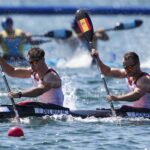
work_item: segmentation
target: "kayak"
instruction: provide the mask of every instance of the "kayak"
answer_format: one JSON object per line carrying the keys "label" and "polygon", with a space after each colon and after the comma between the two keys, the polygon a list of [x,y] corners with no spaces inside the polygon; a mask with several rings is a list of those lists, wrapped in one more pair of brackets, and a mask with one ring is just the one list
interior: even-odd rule
{"label": "kayak", "polygon": [[[66,116],[70,115],[73,117],[79,117],[84,119],[85,118],[91,117],[100,118],[111,117],[113,116],[111,110],[112,109],[108,109],[102,108],[104,109],[88,110],[71,110],[68,108],[52,104],[46,104],[38,102],[28,102],[30,103],[20,104],[16,104],[16,107],[18,111],[20,118],[31,117],[31,116],[40,117],[47,115],[49,116],[58,115],[64,115]],[[115,108],[116,114],[116,115],[120,117],[131,118],[137,118],[139,117],[146,118],[150,119],[150,109],[144,108],[135,108],[128,106],[123,106],[123,107],[116,109]],[[15,113],[12,105],[1,105],[0,108],[0,120],[7,119],[15,117]]]}

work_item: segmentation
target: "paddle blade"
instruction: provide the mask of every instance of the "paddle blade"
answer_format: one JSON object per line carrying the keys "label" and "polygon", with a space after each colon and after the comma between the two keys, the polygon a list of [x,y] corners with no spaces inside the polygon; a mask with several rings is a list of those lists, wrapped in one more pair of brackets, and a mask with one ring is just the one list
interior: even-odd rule
{"label": "paddle blade", "polygon": [[115,25],[114,30],[118,30],[131,29],[141,26],[143,22],[142,20],[134,20],[133,22],[127,23],[120,23],[120,22],[116,24],[116,27]]}
{"label": "paddle blade", "polygon": [[137,28],[138,27],[142,25],[143,21],[141,20],[135,20],[135,24]]}
{"label": "paddle blade", "polygon": [[72,35],[72,31],[64,29],[58,29],[56,30],[50,31],[44,34],[44,37],[47,37],[59,39],[66,39],[71,37]]}
{"label": "paddle blade", "polygon": [[89,41],[87,42],[92,42],[94,33],[92,22],[88,14],[85,10],[81,9],[77,10],[77,11],[75,15],[75,20],[76,20],[81,33],[82,33],[84,37]]}

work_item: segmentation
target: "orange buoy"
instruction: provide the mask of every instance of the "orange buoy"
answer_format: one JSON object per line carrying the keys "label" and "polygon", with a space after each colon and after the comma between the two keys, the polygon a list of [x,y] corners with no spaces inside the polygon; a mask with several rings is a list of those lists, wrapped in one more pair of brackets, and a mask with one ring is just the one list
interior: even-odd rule
{"label": "orange buoy", "polygon": [[11,127],[8,131],[8,136],[19,137],[24,136],[24,134],[23,130],[19,127]]}

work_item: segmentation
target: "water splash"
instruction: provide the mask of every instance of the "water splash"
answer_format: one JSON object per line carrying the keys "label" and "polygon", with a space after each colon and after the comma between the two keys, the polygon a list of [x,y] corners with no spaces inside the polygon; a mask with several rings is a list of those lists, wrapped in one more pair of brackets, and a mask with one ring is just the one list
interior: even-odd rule
{"label": "water splash", "polygon": [[62,77],[63,85],[62,90],[63,88],[64,98],[64,106],[70,108],[71,109],[75,109],[75,105],[76,97],[75,90],[76,92],[75,86],[73,86],[73,82],[72,84],[70,77],[66,75],[63,75]]}
{"label": "water splash", "polygon": [[62,68],[86,68],[91,66],[92,58],[87,50],[79,48],[70,56],[67,55],[66,59],[65,57],[55,58],[52,59],[47,61],[48,65],[55,67]]}
{"label": "water splash", "polygon": [[73,57],[66,63],[66,67],[73,68],[87,67],[91,66],[92,58],[89,53],[89,52],[82,49],[78,48],[75,53]]}

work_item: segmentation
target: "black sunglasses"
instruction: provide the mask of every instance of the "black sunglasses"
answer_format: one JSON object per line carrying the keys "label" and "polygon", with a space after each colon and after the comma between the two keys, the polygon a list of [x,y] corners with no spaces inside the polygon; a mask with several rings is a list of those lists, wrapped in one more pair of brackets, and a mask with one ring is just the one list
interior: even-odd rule
{"label": "black sunglasses", "polygon": [[132,70],[137,63],[134,63],[134,64],[126,66],[127,65],[123,64],[123,68],[126,70]]}
{"label": "black sunglasses", "polygon": [[34,63],[37,62],[41,59],[34,59],[29,61],[30,65],[36,64]]}

